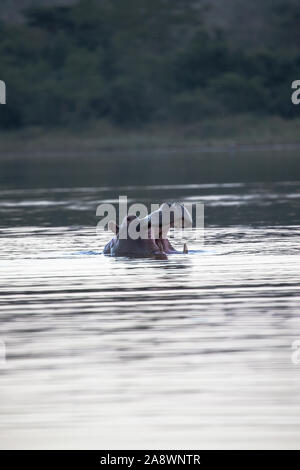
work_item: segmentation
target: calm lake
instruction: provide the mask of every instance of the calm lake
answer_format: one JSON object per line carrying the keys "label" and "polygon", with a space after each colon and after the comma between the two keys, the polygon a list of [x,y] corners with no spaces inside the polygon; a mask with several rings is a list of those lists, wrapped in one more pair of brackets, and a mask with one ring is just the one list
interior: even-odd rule
{"label": "calm lake", "polygon": [[[300,350],[300,200],[299,153],[277,153],[272,156],[259,154],[198,156],[154,156],[151,162],[115,156],[102,162],[81,159],[74,163],[43,159],[5,160],[0,166],[0,448],[194,448],[299,448],[300,436]],[[190,254],[169,256],[169,260],[111,258],[100,253],[112,234],[106,232],[96,233],[96,207],[103,202],[117,203],[119,195],[126,195],[129,202],[155,203],[165,201],[200,202],[205,204],[205,243],[191,239],[195,229],[186,232]],[[220,161],[228,158],[221,176]]]}

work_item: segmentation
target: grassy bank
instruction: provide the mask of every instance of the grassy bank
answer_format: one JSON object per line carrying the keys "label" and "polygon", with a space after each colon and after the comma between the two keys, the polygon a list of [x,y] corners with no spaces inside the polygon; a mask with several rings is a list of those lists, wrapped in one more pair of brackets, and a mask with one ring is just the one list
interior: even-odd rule
{"label": "grassy bank", "polygon": [[197,123],[182,125],[173,125],[163,124],[134,130],[114,127],[106,122],[102,121],[93,123],[82,128],[70,129],[55,129],[31,128],[15,131],[0,131],[0,138],[1,144],[0,153],[1,157],[26,154],[36,154],[41,156],[45,153],[67,155],[82,153],[86,155],[110,151],[168,150],[175,149],[211,149],[220,150],[233,147],[258,146],[275,146],[281,144],[289,144],[300,145],[300,119],[287,120],[277,117],[259,118],[247,115],[209,119]]}

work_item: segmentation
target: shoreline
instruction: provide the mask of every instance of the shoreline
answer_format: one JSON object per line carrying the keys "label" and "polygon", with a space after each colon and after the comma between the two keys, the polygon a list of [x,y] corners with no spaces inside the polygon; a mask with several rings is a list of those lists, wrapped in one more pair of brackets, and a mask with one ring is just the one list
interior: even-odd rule
{"label": "shoreline", "polygon": [[10,131],[0,131],[0,160],[5,160],[15,158],[64,157],[68,158],[84,156],[88,158],[92,158],[105,154],[113,155],[122,153],[127,154],[133,154],[140,153],[144,155],[156,153],[169,155],[182,152],[195,153],[271,152],[283,152],[300,150],[300,119],[286,120],[276,117],[263,118],[258,119],[253,116],[244,115],[224,118],[216,118],[191,124],[172,125],[168,124],[145,126],[139,129],[130,129],[118,128],[105,121],[94,122],[84,128],[65,129],[45,129],[37,127]]}
{"label": "shoreline", "polygon": [[32,159],[39,158],[79,158],[84,156],[86,158],[95,158],[109,154],[110,157],[119,156],[121,152],[125,157],[129,155],[141,154],[146,156],[156,154],[169,156],[173,154],[187,153],[187,155],[196,154],[215,154],[219,153],[228,154],[237,153],[270,152],[292,152],[300,150],[300,143],[284,143],[282,144],[255,144],[241,145],[199,146],[194,147],[189,146],[140,148],[123,148],[125,147],[107,148],[104,147],[87,150],[75,148],[61,149],[63,148],[51,149],[46,149],[42,148],[29,150],[17,151],[0,151],[0,161],[15,159],[30,158]]}

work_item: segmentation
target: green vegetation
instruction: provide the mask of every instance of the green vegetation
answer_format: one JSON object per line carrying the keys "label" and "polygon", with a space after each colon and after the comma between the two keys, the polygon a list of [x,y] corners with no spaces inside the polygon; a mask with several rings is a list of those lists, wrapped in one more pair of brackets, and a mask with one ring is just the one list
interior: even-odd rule
{"label": "green vegetation", "polygon": [[[0,129],[5,130],[37,127],[82,130],[100,121],[127,130],[155,127],[196,129],[200,136],[205,123],[224,122],[230,118],[239,127],[239,115],[247,115],[243,122],[254,123],[256,118],[273,123],[300,117],[300,108],[291,104],[291,81],[300,78],[299,20],[300,4],[293,0],[260,0],[260,11],[265,19],[266,28],[252,31],[238,41],[237,33],[230,30],[232,17],[219,24],[212,22],[205,7],[209,2],[190,0],[82,0],[74,5],[30,9],[25,12],[25,22],[13,23],[0,23],[0,78],[7,83],[7,105],[0,107]],[[259,35],[260,41],[248,39]],[[206,135],[210,136],[208,123]]]}

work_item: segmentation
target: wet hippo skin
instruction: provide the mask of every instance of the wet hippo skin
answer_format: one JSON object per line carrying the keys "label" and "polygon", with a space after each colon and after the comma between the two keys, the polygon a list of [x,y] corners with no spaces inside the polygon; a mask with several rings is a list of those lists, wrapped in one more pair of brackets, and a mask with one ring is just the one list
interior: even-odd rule
{"label": "wet hippo skin", "polygon": [[[111,221],[108,225],[115,235],[111,240],[104,248],[103,254],[118,257],[122,256],[127,257],[142,258],[147,257],[161,259],[167,259],[167,255],[177,253],[185,253],[189,252],[185,243],[182,252],[177,251],[171,244],[167,237],[170,227],[174,227],[179,226],[184,228],[192,226],[192,220],[188,211],[180,203],[163,203],[159,209],[143,219],[140,219],[133,215],[126,216],[120,226]],[[131,237],[132,232],[137,233],[136,238]]]}

